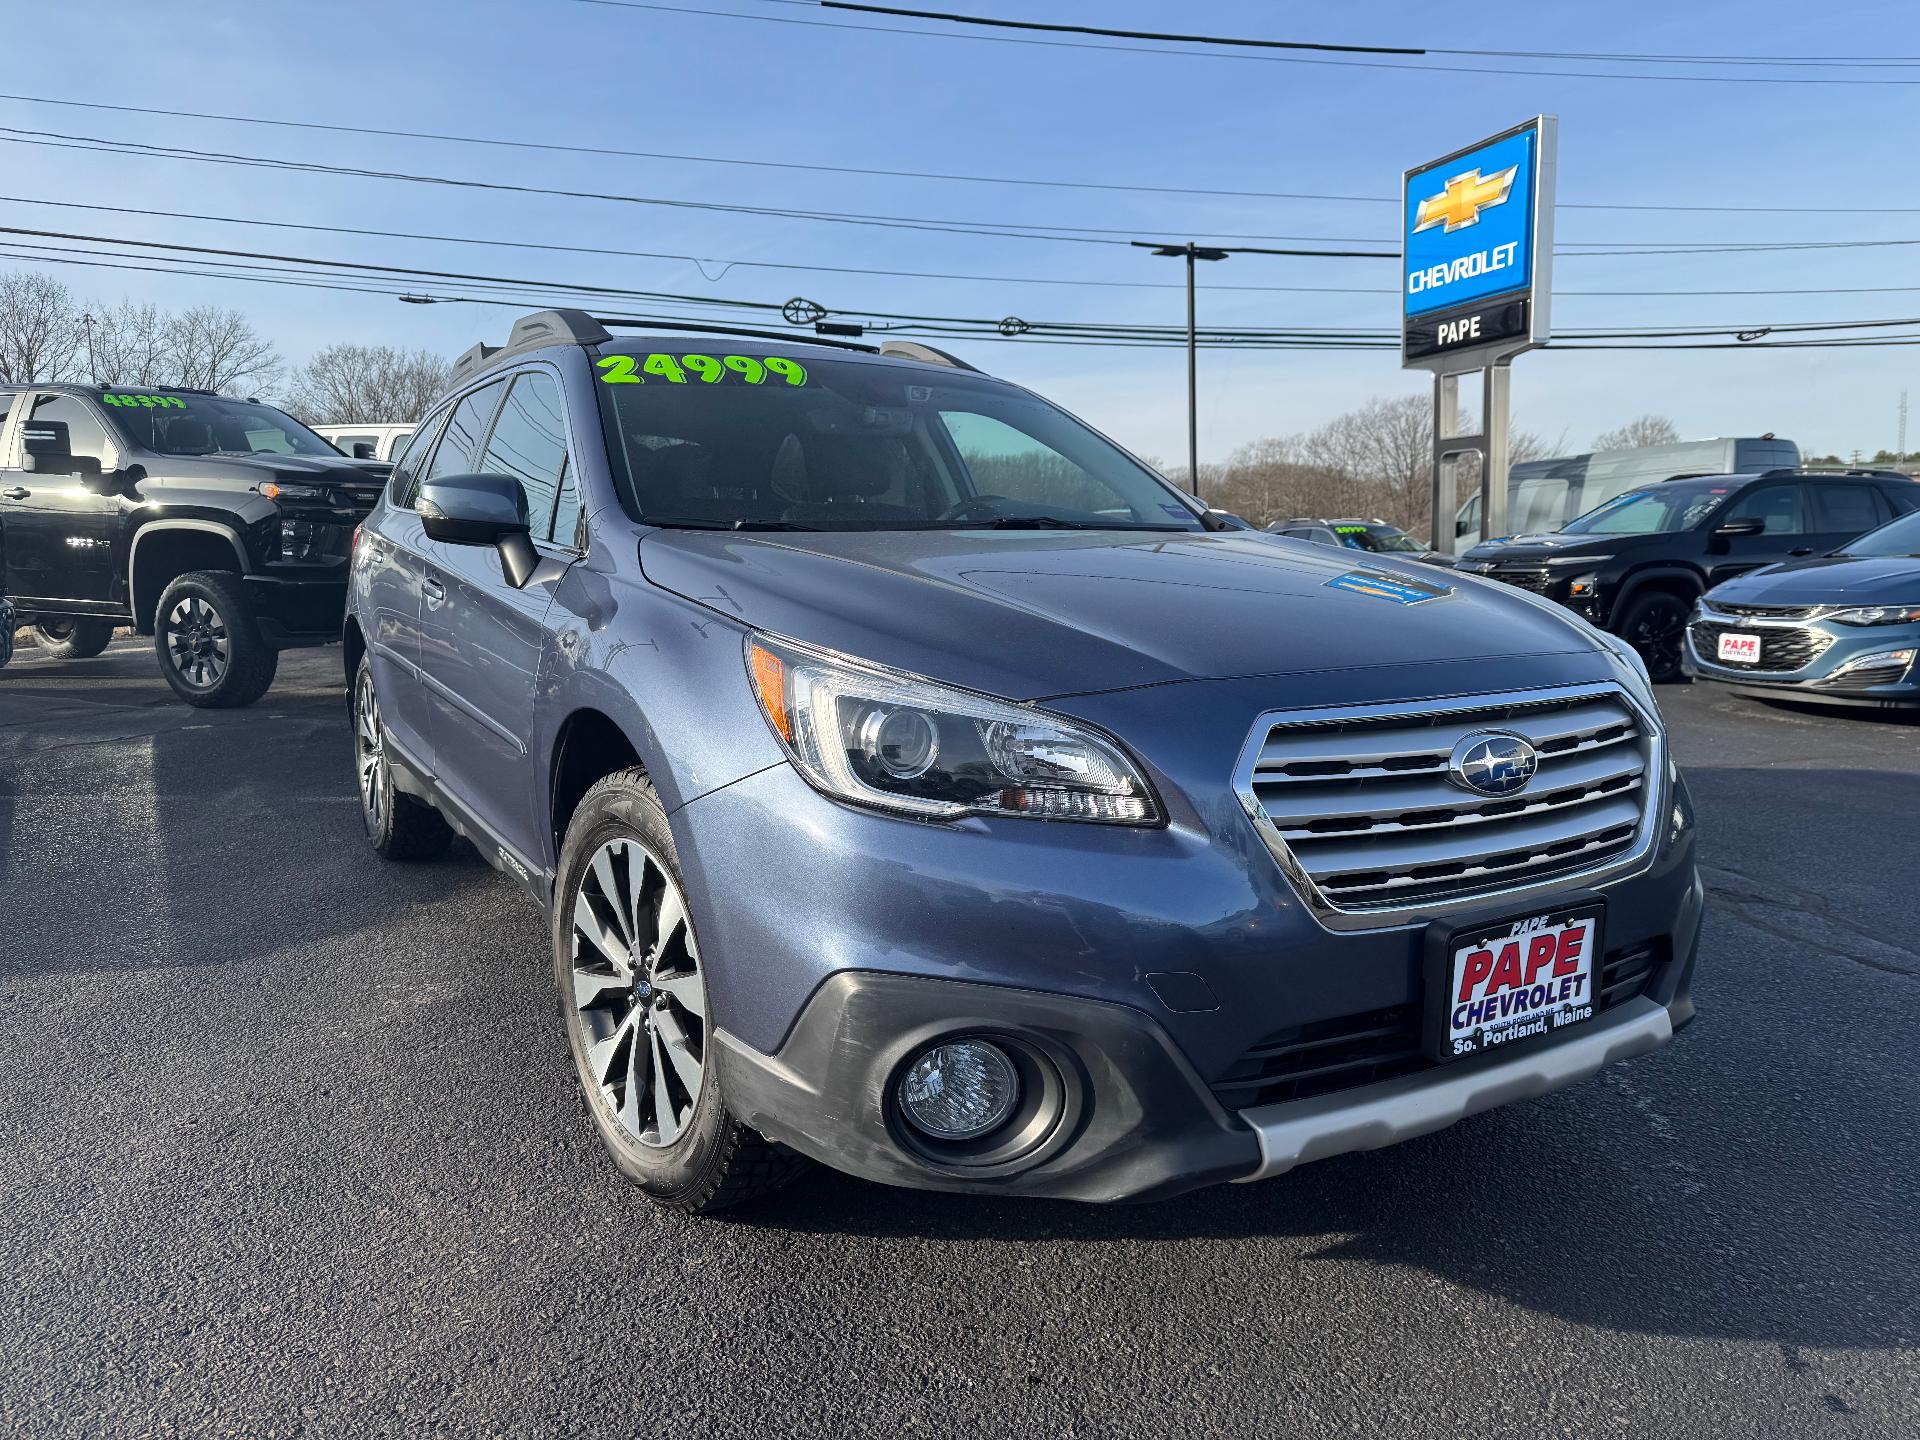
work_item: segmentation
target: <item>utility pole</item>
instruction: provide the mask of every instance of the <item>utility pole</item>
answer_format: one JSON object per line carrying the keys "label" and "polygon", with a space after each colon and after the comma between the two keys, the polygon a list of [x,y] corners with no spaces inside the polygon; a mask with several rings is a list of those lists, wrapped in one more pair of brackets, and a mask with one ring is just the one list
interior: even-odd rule
{"label": "utility pole", "polygon": [[90,383],[96,385],[100,383],[93,342],[94,317],[87,311],[82,317],[88,355]]}
{"label": "utility pole", "polygon": [[1197,498],[1200,493],[1197,452],[1197,344],[1196,321],[1196,262],[1227,260],[1230,252],[1225,249],[1198,246],[1190,241],[1182,245],[1157,245],[1150,242],[1133,241],[1133,246],[1150,249],[1155,256],[1184,258],[1186,263],[1188,391],[1188,450],[1190,489]]}
{"label": "utility pole", "polygon": [[1905,463],[1907,451],[1908,391],[1902,390],[1898,410],[1897,451],[1895,461],[1896,468]]}

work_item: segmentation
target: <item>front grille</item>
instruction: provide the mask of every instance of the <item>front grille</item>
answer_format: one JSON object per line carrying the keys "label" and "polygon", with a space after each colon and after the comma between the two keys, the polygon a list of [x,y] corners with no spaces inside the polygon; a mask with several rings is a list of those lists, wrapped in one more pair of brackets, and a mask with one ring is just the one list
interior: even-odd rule
{"label": "front grille", "polygon": [[356,508],[370,511],[378,500],[385,486],[384,480],[374,479],[367,482],[336,482],[336,488],[346,495],[352,505]]}
{"label": "front grille", "polygon": [[1551,576],[1548,570],[1541,568],[1524,569],[1520,568],[1506,569],[1496,568],[1486,572],[1488,577],[1539,594],[1545,594],[1551,583]]}
{"label": "front grille", "polygon": [[[1422,1007],[1417,1003],[1329,1019],[1280,1031],[1261,1040],[1233,1062],[1210,1087],[1223,1107],[1233,1110],[1299,1100],[1351,1089],[1427,1069],[1437,1064],[1422,1052]],[[1597,995],[1596,1014],[1643,994],[1667,955],[1668,941],[1662,939],[1654,943],[1611,952],[1604,958]]]}
{"label": "front grille", "polygon": [[1716,600],[1702,603],[1703,610],[1729,615],[1783,620],[1806,619],[1814,615],[1820,607],[1814,606],[1772,606],[1733,604]]}
{"label": "front grille", "polygon": [[[1283,718],[1273,723],[1242,781],[1243,793],[1262,813],[1299,872],[1293,877],[1335,910],[1364,913],[1472,897],[1598,869],[1630,855],[1659,784],[1652,763],[1658,744],[1620,693],[1606,686],[1576,691],[1515,696],[1425,712],[1373,706],[1329,719]],[[1538,768],[1529,786],[1514,796],[1491,799],[1449,781],[1450,754],[1461,739],[1488,729],[1522,735],[1537,751]]]}
{"label": "front grille", "polygon": [[[1722,623],[1701,619],[1689,624],[1689,633],[1697,659],[1707,664],[1735,670],[1786,673],[1802,669],[1833,644],[1831,637],[1819,631],[1791,626],[1755,626],[1746,630],[1736,623]],[[1719,658],[1718,638],[1727,633],[1756,634],[1760,637],[1760,660],[1753,665]]]}

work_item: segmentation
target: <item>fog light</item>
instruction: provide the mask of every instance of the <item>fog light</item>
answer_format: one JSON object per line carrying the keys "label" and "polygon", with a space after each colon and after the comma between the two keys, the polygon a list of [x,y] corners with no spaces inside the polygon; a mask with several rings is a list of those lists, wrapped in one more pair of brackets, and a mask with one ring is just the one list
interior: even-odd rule
{"label": "fog light", "polygon": [[1007,1120],[1019,1098],[1019,1081],[1011,1060],[1001,1048],[980,1038],[946,1041],[925,1051],[910,1066],[899,1084],[898,1097],[903,1113],[914,1126],[933,1138],[950,1141],[974,1139],[985,1135]]}

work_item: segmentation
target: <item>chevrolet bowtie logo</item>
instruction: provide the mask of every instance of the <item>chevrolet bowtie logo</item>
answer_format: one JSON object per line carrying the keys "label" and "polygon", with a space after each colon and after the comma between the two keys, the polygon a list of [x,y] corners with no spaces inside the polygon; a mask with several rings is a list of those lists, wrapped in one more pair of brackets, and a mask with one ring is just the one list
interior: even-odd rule
{"label": "chevrolet bowtie logo", "polygon": [[1509,197],[1517,171],[1516,165],[1483,180],[1477,168],[1449,180],[1442,191],[1421,202],[1413,229],[1416,233],[1444,223],[1445,232],[1449,233],[1476,224],[1482,210],[1505,202]]}

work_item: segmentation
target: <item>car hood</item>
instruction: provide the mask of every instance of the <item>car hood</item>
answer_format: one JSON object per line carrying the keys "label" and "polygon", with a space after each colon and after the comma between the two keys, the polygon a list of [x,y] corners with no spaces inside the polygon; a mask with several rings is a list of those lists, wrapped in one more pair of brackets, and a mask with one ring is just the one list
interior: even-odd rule
{"label": "car hood", "polygon": [[1251,532],[1179,533],[920,531],[741,535],[662,529],[643,535],[639,559],[649,581],[760,629],[995,695],[1031,699],[1185,680],[1597,650],[1583,626],[1543,602],[1502,586]]}
{"label": "car hood", "polygon": [[1727,581],[1709,593],[1708,599],[1742,604],[1796,606],[1840,604],[1920,604],[1920,558],[1827,556],[1810,558],[1763,567]]}
{"label": "car hood", "polygon": [[1484,561],[1505,562],[1550,559],[1560,553],[1611,554],[1640,537],[1604,536],[1586,534],[1538,533],[1510,536],[1481,542],[1472,547],[1460,558],[1464,561]]}

